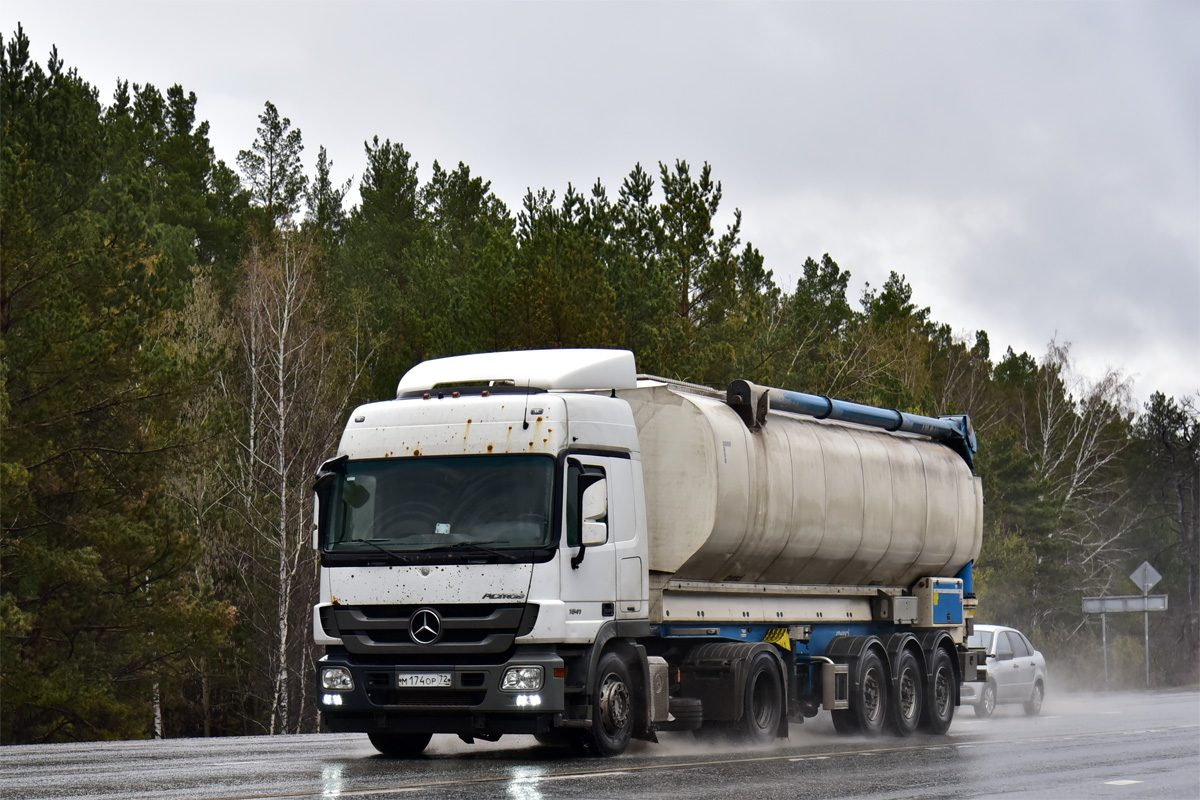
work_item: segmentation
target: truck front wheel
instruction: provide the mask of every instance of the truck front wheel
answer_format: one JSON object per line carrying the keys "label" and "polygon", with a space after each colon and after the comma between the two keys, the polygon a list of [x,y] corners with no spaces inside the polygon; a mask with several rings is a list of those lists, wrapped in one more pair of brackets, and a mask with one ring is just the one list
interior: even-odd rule
{"label": "truck front wheel", "polygon": [[371,744],[382,754],[390,758],[409,758],[420,754],[427,746],[431,739],[431,733],[373,733],[368,734]]}
{"label": "truck front wheel", "polygon": [[629,668],[621,657],[613,651],[602,655],[598,664],[596,688],[592,698],[592,729],[583,735],[582,748],[587,753],[605,757],[620,755],[627,747],[632,735],[635,712],[633,684]]}

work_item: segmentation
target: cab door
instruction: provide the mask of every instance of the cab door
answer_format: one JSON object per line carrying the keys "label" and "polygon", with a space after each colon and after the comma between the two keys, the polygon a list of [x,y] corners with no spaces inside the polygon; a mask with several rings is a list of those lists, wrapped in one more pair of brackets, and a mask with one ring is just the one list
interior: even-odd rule
{"label": "cab door", "polygon": [[567,641],[590,642],[603,623],[616,618],[617,555],[610,523],[615,511],[610,477],[612,457],[574,453],[568,457],[564,482],[564,517],[560,542],[560,575],[561,597],[565,607]]}

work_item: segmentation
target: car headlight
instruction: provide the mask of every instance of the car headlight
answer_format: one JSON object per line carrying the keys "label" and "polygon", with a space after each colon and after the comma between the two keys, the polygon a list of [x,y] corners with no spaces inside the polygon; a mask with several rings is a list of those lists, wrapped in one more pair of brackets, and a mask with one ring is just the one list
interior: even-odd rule
{"label": "car headlight", "polygon": [[522,666],[508,668],[501,679],[500,691],[525,692],[537,692],[543,687],[543,668],[539,666]]}
{"label": "car headlight", "polygon": [[321,675],[321,683],[323,688],[327,690],[342,691],[350,691],[354,689],[354,682],[350,671],[345,667],[327,667],[322,670]]}

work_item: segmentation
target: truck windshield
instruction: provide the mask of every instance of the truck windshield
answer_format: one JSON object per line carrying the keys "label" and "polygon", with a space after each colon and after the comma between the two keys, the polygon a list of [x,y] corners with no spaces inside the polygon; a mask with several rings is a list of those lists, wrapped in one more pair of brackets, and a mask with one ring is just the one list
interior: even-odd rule
{"label": "truck windshield", "polygon": [[328,552],[356,553],[382,549],[407,552],[477,545],[491,549],[540,547],[550,543],[555,459],[538,455],[498,455],[488,456],[347,461],[338,466],[338,474],[327,492],[321,492],[320,530],[323,549]]}

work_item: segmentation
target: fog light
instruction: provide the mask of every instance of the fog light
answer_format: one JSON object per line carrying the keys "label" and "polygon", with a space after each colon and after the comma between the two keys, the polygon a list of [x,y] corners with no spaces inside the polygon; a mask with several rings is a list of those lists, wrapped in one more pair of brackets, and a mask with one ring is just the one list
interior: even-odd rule
{"label": "fog light", "polygon": [[500,687],[501,691],[524,692],[535,692],[541,690],[543,683],[543,669],[539,666],[511,667],[504,673]]}
{"label": "fog light", "polygon": [[344,667],[331,667],[322,669],[321,678],[322,688],[327,690],[344,691],[349,691],[354,689],[354,683],[350,671]]}
{"label": "fog light", "polygon": [[343,702],[343,695],[337,694],[324,694],[322,698],[322,704],[329,706],[340,706]]}
{"label": "fog light", "polygon": [[531,695],[517,695],[515,699],[517,707],[531,707],[540,706],[542,701],[540,695],[535,694]]}

